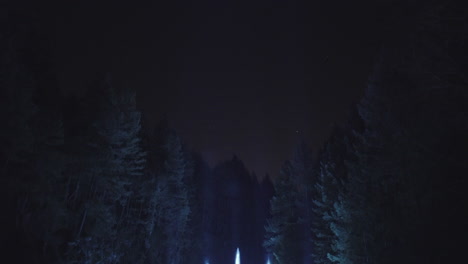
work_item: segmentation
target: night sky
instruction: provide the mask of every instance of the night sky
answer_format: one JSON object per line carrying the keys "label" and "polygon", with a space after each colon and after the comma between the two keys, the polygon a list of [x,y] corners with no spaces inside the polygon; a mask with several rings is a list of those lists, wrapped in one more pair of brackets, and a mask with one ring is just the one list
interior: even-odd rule
{"label": "night sky", "polygon": [[116,1],[64,1],[48,5],[41,3],[34,12],[49,31],[54,62],[58,70],[59,85],[67,93],[82,93],[99,74],[110,71],[115,87],[134,87],[138,92],[138,105],[145,115],[145,121],[153,125],[166,114],[172,125],[192,149],[202,153],[211,166],[236,154],[245,162],[248,169],[261,176],[266,173],[276,176],[283,161],[291,156],[294,145],[303,139],[316,151],[328,136],[334,124],[343,123],[352,107],[362,95],[382,37],[379,29],[385,22],[385,1],[295,1],[273,0],[265,1],[203,0],[199,1],[148,1],[144,2]]}

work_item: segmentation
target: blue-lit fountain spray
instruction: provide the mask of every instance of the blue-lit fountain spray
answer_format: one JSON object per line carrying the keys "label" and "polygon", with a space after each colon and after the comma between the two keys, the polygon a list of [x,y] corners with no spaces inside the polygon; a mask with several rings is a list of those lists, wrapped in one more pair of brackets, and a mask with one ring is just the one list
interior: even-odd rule
{"label": "blue-lit fountain spray", "polygon": [[267,260],[266,264],[271,264],[269,255],[267,258]]}
{"label": "blue-lit fountain spray", "polygon": [[235,262],[235,264],[240,264],[240,253],[239,248],[237,248]]}

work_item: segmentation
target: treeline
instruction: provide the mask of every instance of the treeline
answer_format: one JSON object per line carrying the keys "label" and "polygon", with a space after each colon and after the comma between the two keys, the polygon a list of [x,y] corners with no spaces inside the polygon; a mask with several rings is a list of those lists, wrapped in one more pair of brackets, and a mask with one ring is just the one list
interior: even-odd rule
{"label": "treeline", "polygon": [[65,100],[49,89],[40,90],[37,86],[33,68],[22,61],[21,52],[15,49],[15,40],[5,38],[1,43],[11,45],[1,50],[2,133],[1,137],[2,193],[6,195],[2,215],[2,246],[17,263],[184,263],[195,250],[197,234],[193,233],[189,226],[195,219],[191,217],[197,202],[193,197],[196,191],[190,183],[195,178],[191,155],[174,132],[162,124],[152,133],[143,133],[141,123],[141,113],[136,109],[135,92],[114,89],[109,78],[98,82],[81,98],[69,98],[63,106],[60,100]]}
{"label": "treeline", "polygon": [[[463,240],[466,233],[466,193],[468,169],[468,18],[464,9],[444,2],[412,10],[393,34],[389,36],[370,79],[365,95],[346,125],[337,128],[312,162],[305,154],[301,145],[293,160],[283,166],[282,175],[275,183],[276,193],[271,202],[272,215],[266,226],[267,234],[264,244],[270,254],[272,263],[338,263],[342,264],[385,263],[453,263],[464,256]],[[301,262],[309,255],[313,257],[311,262]],[[312,246],[303,248],[312,241]]]}
{"label": "treeline", "polygon": [[236,248],[241,248],[243,263],[263,262],[265,253],[261,245],[272,187],[268,177],[259,183],[256,176],[248,172],[241,161],[235,157],[211,169],[199,154],[190,151],[164,119],[154,129],[142,124],[142,113],[137,109],[135,91],[115,88],[109,75],[99,78],[79,97],[63,97],[58,89],[53,68],[48,58],[47,43],[40,45],[42,36],[26,22],[12,21],[11,17],[2,17],[0,40],[0,130],[1,208],[0,239],[5,259],[11,259],[10,263],[172,263],[223,263],[234,258]]}

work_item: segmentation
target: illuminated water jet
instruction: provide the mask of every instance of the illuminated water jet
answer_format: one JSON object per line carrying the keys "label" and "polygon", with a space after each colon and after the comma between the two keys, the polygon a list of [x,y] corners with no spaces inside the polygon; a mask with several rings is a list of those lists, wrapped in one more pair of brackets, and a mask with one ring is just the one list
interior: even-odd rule
{"label": "illuminated water jet", "polygon": [[240,253],[239,248],[237,248],[235,262],[235,264],[240,264]]}

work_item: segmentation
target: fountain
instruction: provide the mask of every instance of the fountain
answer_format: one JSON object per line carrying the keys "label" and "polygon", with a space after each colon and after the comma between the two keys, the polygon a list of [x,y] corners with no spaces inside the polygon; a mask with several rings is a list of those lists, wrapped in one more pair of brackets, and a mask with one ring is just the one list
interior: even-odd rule
{"label": "fountain", "polygon": [[240,253],[239,248],[237,248],[235,262],[235,264],[240,264]]}

